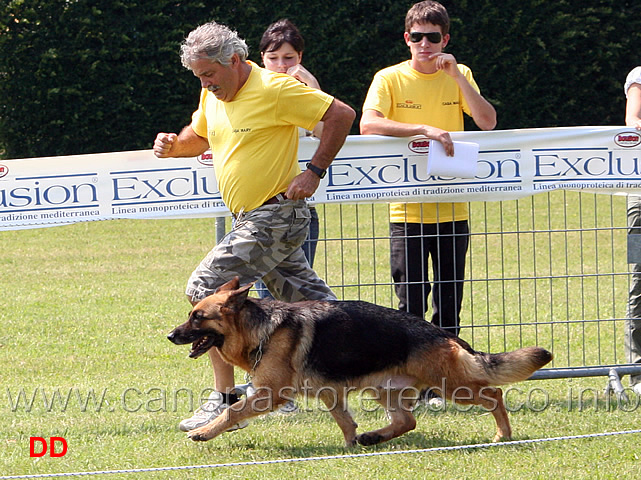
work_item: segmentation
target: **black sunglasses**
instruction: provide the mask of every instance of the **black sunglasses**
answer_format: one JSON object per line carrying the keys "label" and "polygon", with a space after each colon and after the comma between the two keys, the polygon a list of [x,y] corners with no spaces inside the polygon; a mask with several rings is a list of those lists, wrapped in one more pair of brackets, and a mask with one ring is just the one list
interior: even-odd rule
{"label": "black sunglasses", "polygon": [[409,32],[409,38],[411,42],[416,43],[420,42],[425,36],[429,42],[435,44],[440,43],[442,39],[442,36],[440,32]]}

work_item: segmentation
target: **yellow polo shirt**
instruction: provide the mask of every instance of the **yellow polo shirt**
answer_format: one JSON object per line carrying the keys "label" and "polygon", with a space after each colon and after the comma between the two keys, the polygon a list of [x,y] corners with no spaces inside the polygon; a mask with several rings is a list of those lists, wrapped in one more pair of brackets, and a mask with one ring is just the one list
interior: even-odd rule
{"label": "yellow polo shirt", "polygon": [[275,195],[285,191],[292,179],[300,173],[298,162],[298,126],[310,131],[321,119],[333,101],[333,97],[319,90],[311,88],[288,75],[275,73],[259,67],[254,62],[248,62],[252,68],[248,79],[231,102],[220,101],[206,89],[202,90],[198,109],[192,116],[192,127],[196,134],[208,139],[212,151],[216,177],[223,201],[233,213],[238,213],[243,207],[245,211],[253,210]]}
{"label": "yellow polo shirt", "polygon": [[[454,79],[442,71],[432,74],[423,74],[413,69],[408,60],[399,64],[381,70],[374,77],[363,106],[363,111],[369,109],[378,111],[386,118],[404,123],[429,125],[448,131],[464,131],[463,113],[470,114],[470,109]],[[468,219],[467,203],[411,203],[407,204],[393,203],[390,207],[390,222],[431,223]],[[474,88],[479,91],[470,69],[459,63],[458,68]]]}

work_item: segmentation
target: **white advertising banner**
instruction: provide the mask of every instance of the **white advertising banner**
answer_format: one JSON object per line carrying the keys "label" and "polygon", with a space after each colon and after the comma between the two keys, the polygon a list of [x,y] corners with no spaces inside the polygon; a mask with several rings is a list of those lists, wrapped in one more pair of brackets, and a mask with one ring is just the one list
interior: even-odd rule
{"label": "white advertising banner", "polygon": [[[315,203],[486,201],[509,200],[559,189],[615,194],[620,193],[641,193],[641,134],[628,127],[565,127],[555,128],[452,133],[452,140],[479,144],[475,178],[444,177],[427,174],[429,142],[426,138],[399,138],[376,136],[349,136],[312,199]],[[0,161],[0,230],[45,227],[79,222],[125,218],[145,219],[228,215],[216,185],[210,153],[197,158],[157,159],[150,150],[86,155],[8,160]],[[319,144],[317,138],[302,138],[299,147],[299,161],[303,170]]]}

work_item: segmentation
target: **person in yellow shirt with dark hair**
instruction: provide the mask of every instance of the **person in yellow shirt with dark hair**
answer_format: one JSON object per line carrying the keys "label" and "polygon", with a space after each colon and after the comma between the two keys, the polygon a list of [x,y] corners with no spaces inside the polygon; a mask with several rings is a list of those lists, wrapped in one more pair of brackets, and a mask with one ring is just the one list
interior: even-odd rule
{"label": "person in yellow shirt with dark hair", "polygon": [[[490,103],[481,96],[470,69],[458,63],[453,55],[443,51],[450,39],[448,12],[440,3],[428,0],[413,5],[406,15],[404,39],[411,52],[411,60],[380,70],[375,76],[364,103],[360,127],[361,133],[405,137],[420,135],[441,142],[448,155],[453,155],[454,147],[449,132],[464,130],[464,113],[471,116],[480,129],[489,130],[496,126],[496,112]],[[392,204],[390,208],[391,267],[400,309],[424,317],[428,309],[427,298],[432,292],[432,322],[458,335],[465,273],[465,263],[469,242],[468,212],[466,203],[411,203],[407,204]],[[429,280],[428,258],[432,265],[432,285]]]}
{"label": "person in yellow shirt with dark hair", "polygon": [[[179,133],[158,133],[153,146],[154,154],[160,158],[198,156],[211,147],[216,177],[223,201],[234,216],[234,228],[214,247],[191,275],[185,292],[193,306],[237,275],[242,286],[262,278],[274,297],[289,302],[304,300],[335,300],[335,296],[328,286],[309,266],[301,247],[308,234],[310,214],[306,199],[313,195],[326,171],[343,144],[355,117],[353,109],[322,91],[309,87],[290,76],[269,71],[247,60],[248,49],[245,42],[226,26],[211,21],[192,31],[181,46],[181,62],[199,79],[202,87],[198,109],[192,116],[192,122]],[[188,431],[207,424],[238,400],[234,385],[234,368],[223,361],[215,347],[208,351],[213,368],[215,384],[213,393],[194,415],[180,423],[181,430]],[[324,121],[324,132],[315,153],[302,174],[298,164],[298,127],[312,130],[319,121]]]}

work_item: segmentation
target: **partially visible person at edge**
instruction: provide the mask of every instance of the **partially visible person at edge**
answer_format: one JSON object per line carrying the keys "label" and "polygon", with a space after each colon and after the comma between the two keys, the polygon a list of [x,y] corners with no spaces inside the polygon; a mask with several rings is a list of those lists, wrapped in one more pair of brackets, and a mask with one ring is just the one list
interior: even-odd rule
{"label": "partially visible person at edge", "polygon": [[[411,59],[376,72],[364,103],[360,127],[361,134],[374,134],[401,137],[420,135],[441,142],[447,154],[453,156],[454,146],[449,132],[464,130],[463,112],[470,115],[481,130],[492,130],[496,125],[496,112],[490,103],[481,96],[470,69],[459,63],[453,55],[443,51],[450,41],[448,12],[439,2],[423,1],[412,6],[406,15],[404,40],[410,51]],[[459,331],[466,257],[469,241],[468,209],[466,203],[394,203],[390,207],[391,268],[400,309],[424,317],[428,309],[428,296],[432,292],[432,322],[458,335]],[[430,286],[428,258],[432,265],[432,283]]]}
{"label": "partially visible person at edge", "polygon": [[[290,76],[270,72],[247,60],[248,50],[245,42],[231,29],[214,21],[193,29],[181,46],[181,61],[201,82],[199,108],[193,113],[191,123],[179,133],[158,133],[152,149],[157,157],[195,157],[212,148],[216,176],[223,201],[235,217],[235,226],[207,255],[189,278],[186,293],[193,306],[237,275],[242,285],[262,279],[276,299],[291,302],[308,299],[335,300],[335,295],[309,266],[301,247],[307,236],[310,216],[306,200],[318,187],[320,179],[342,146],[355,117],[353,109],[322,91],[309,87]],[[223,361],[216,347],[208,351],[214,373],[214,392],[194,415],[179,424],[184,432],[207,424],[238,400],[234,387],[234,371],[232,366]],[[324,123],[324,134],[306,170],[301,173],[297,160],[298,126],[310,130],[322,119]],[[246,427],[246,421],[232,429]]]}
{"label": "partially visible person at edge", "polygon": [[[297,27],[289,19],[281,19],[269,26],[262,36],[259,46],[262,61],[265,68],[272,71],[289,75],[313,88],[320,89],[319,81],[301,64],[304,50],[304,40]],[[309,263],[313,267],[319,234],[319,220],[318,213],[315,207],[310,205],[311,218],[308,237],[303,245],[303,250]],[[323,121],[317,123],[312,132],[305,129],[299,128],[299,136],[311,136],[321,138]],[[271,296],[262,281],[256,283],[257,294],[262,298],[267,298]]]}
{"label": "partially visible person at edge", "polygon": [[[641,263],[633,263],[626,320],[625,321],[625,358],[628,363],[641,363]],[[625,122],[627,126],[633,127],[641,133],[641,65],[629,72],[624,85],[624,90],[627,98]],[[633,234],[641,235],[641,195],[629,195],[627,203],[627,216],[629,232]],[[635,393],[641,396],[641,374],[631,375],[630,382],[631,386]],[[641,257],[641,251],[636,251],[634,256]]]}

